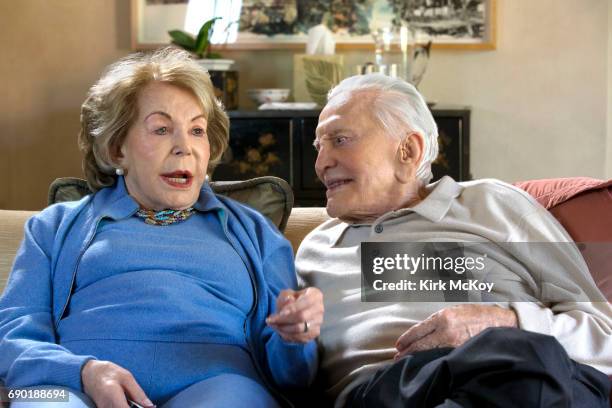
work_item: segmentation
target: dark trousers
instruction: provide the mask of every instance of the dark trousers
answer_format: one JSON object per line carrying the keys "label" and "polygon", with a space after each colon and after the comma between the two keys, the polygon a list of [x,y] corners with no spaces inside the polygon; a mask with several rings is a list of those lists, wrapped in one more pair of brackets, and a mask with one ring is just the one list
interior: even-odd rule
{"label": "dark trousers", "polygon": [[494,407],[609,407],[610,383],[608,377],[594,368],[572,361],[557,340],[553,337],[512,328],[492,328],[484,331],[457,348],[439,348],[413,354],[374,374],[370,380],[353,390],[346,403],[346,407]]}

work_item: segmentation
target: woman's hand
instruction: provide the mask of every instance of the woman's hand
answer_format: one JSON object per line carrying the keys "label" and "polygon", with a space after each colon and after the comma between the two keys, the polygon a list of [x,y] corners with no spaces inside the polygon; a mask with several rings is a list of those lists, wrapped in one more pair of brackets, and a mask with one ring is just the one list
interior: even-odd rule
{"label": "woman's hand", "polygon": [[271,315],[266,319],[266,323],[271,327],[286,341],[290,342],[305,343],[319,336],[324,314],[323,295],[319,289],[314,287],[310,287],[299,291],[287,290],[281,291],[277,299],[276,308],[276,313]]}
{"label": "woman's hand", "polygon": [[84,391],[94,402],[98,408],[129,408],[128,398],[144,407],[154,407],[154,405],[148,398],[129,371],[111,362],[107,361],[90,360],[82,367],[81,376]]}

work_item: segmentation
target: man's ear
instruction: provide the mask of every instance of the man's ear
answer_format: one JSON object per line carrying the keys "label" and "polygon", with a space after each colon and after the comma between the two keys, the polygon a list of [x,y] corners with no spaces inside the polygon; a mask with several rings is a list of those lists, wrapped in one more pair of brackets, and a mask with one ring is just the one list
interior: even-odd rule
{"label": "man's ear", "polygon": [[418,165],[421,161],[423,155],[424,147],[424,142],[423,138],[419,133],[415,132],[410,132],[405,136],[400,143],[399,148],[399,158],[400,162],[404,164],[415,163]]}
{"label": "man's ear", "polygon": [[423,156],[424,150],[424,139],[418,132],[410,132],[404,136],[399,145],[397,154],[398,166],[398,171],[396,175],[401,182],[413,182],[416,178],[416,173]]}

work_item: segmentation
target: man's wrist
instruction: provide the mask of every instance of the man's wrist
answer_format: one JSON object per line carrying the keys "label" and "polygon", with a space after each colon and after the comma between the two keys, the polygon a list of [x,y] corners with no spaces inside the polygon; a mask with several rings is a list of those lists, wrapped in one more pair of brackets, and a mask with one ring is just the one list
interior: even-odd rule
{"label": "man's wrist", "polygon": [[513,309],[509,309],[501,308],[503,312],[505,317],[504,321],[506,322],[505,326],[517,328],[519,327],[518,317],[516,313]]}

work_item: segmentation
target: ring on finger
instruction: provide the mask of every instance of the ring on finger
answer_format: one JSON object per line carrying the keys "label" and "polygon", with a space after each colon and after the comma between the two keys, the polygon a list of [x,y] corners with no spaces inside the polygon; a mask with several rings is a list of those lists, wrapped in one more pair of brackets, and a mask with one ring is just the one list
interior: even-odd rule
{"label": "ring on finger", "polygon": [[305,321],[304,324],[303,333],[307,333],[309,330],[309,325],[308,321]]}

